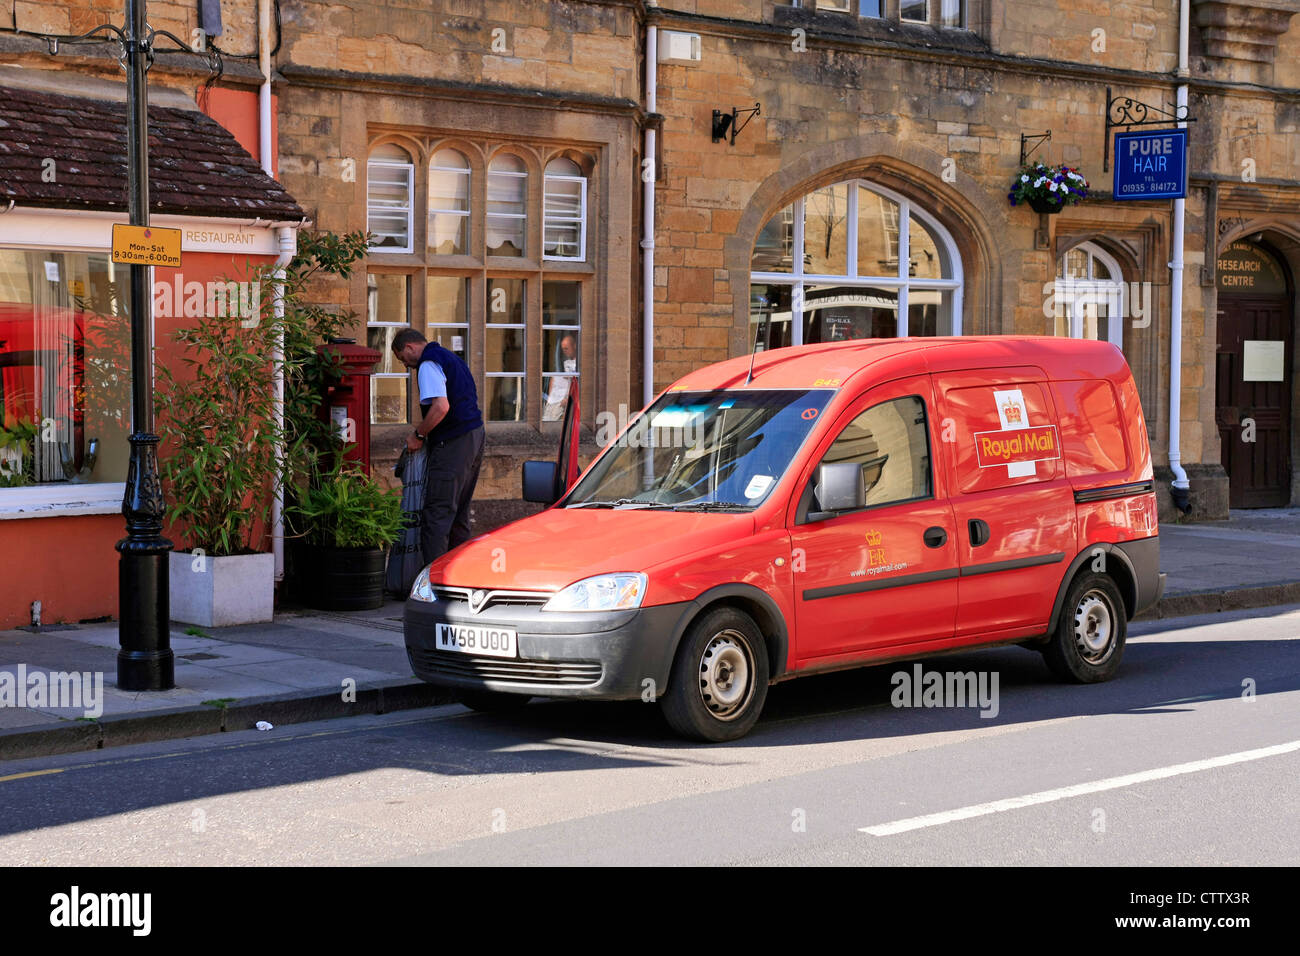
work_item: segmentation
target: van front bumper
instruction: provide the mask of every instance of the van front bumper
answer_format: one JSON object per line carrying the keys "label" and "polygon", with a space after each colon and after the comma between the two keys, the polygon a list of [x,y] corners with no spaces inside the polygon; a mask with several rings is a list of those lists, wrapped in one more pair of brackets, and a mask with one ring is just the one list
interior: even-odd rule
{"label": "van front bumper", "polygon": [[[697,607],[694,601],[609,612],[550,612],[535,606],[495,606],[474,615],[463,601],[425,602],[408,598],[403,615],[406,648],[414,674],[425,682],[454,689],[485,690],[541,696],[619,700],[661,695],[667,685],[678,640]],[[436,644],[437,624],[513,629],[517,634],[517,657],[505,658],[438,650]]]}

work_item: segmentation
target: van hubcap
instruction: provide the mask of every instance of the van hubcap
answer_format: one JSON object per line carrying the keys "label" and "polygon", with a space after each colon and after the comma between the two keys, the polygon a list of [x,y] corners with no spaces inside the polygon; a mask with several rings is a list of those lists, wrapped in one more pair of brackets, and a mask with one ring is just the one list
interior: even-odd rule
{"label": "van hubcap", "polygon": [[1090,591],[1083,596],[1074,613],[1074,636],[1080,653],[1084,660],[1093,665],[1102,663],[1109,657],[1113,649],[1114,630],[1110,607],[1096,591]]}
{"label": "van hubcap", "polygon": [[704,650],[700,665],[700,691],[702,701],[714,717],[723,720],[732,719],[742,711],[752,695],[752,670],[747,641],[738,631],[726,630],[715,635]]}

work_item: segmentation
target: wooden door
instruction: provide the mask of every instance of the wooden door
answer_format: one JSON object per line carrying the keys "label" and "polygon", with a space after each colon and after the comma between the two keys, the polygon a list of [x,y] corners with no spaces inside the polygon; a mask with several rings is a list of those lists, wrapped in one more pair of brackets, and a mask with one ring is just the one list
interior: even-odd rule
{"label": "wooden door", "polygon": [[1222,446],[1222,463],[1230,479],[1229,502],[1232,508],[1284,507],[1289,504],[1291,447],[1290,416],[1292,369],[1291,303],[1288,297],[1226,294],[1220,291],[1219,301],[1216,373],[1216,418]]}

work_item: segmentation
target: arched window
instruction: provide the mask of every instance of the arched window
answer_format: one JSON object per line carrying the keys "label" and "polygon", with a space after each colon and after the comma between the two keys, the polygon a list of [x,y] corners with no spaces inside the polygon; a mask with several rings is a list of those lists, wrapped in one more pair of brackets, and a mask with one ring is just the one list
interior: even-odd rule
{"label": "arched window", "polygon": [[465,156],[453,149],[442,149],[433,155],[429,168],[428,197],[428,251],[436,255],[461,255],[467,253],[470,209],[470,166]]}
{"label": "arched window", "polygon": [[1053,305],[1053,335],[1108,341],[1122,348],[1125,285],[1118,261],[1093,242],[1084,242],[1070,249],[1059,259],[1052,293]]}
{"label": "arched window", "polygon": [[857,338],[961,334],[962,269],[954,241],[938,221],[903,196],[857,179],[817,189],[776,213],[761,230],[751,258],[751,323],[765,348]]}
{"label": "arched window", "polygon": [[414,166],[410,154],[396,145],[386,144],[371,150],[367,167],[367,231],[374,234],[370,248],[387,252],[412,253],[412,201]]}
{"label": "arched window", "polygon": [[489,165],[487,177],[487,209],[486,214],[487,256],[522,257],[525,253],[527,186],[527,171],[523,160],[511,154],[499,154]]}
{"label": "arched window", "polygon": [[586,179],[577,163],[565,158],[555,158],[548,163],[545,170],[543,247],[543,258],[573,261],[583,261],[585,257]]}

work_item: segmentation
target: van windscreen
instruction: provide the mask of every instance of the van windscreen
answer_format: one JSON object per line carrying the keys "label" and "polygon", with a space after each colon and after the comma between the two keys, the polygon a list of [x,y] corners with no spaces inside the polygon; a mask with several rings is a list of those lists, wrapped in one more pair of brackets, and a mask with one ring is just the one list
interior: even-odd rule
{"label": "van windscreen", "polygon": [[677,510],[750,510],[762,502],[781,479],[834,393],[831,389],[681,391],[667,393],[627,427],[563,503],[563,507],[671,508]]}

